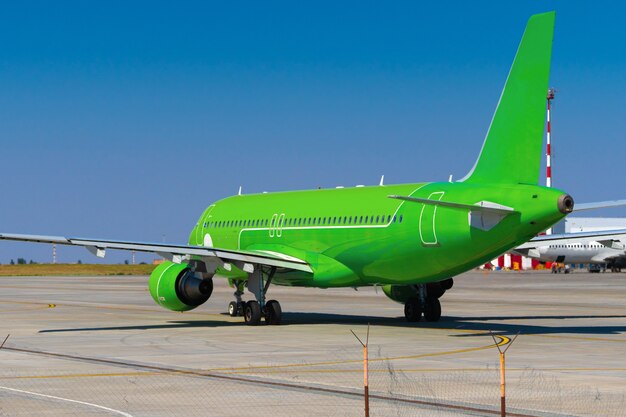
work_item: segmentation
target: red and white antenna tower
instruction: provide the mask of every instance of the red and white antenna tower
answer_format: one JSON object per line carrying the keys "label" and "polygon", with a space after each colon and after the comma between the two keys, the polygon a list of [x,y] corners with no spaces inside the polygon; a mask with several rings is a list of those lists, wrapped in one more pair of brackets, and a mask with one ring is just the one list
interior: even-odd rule
{"label": "red and white antenna tower", "polygon": [[551,162],[551,102],[555,97],[556,90],[553,88],[549,88],[547,95],[547,136],[546,159],[546,187],[552,187]]}
{"label": "red and white antenna tower", "polygon": [[[546,165],[546,187],[552,187],[551,162],[551,102],[555,97],[556,90],[553,88],[549,88],[547,95],[547,128]],[[552,227],[546,230],[547,235],[552,235]]]}

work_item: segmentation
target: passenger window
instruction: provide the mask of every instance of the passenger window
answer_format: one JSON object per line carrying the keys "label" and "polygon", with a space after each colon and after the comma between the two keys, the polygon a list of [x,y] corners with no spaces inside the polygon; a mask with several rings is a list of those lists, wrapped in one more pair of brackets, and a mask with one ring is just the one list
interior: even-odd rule
{"label": "passenger window", "polygon": [[399,218],[399,223],[402,223],[403,219],[403,215],[400,215]]}
{"label": "passenger window", "polygon": [[368,222],[368,216],[365,216],[365,224],[369,223]]}
{"label": "passenger window", "polygon": [[387,222],[388,223],[392,222],[391,221],[391,215],[388,215]]}

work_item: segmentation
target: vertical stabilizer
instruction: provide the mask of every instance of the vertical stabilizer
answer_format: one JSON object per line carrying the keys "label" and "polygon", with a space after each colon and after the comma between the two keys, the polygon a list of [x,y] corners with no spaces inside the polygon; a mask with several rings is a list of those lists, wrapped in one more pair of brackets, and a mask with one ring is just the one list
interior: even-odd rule
{"label": "vertical stabilizer", "polygon": [[462,181],[474,183],[511,183],[538,184],[542,148],[546,98],[548,88],[549,74],[555,18],[555,11],[531,16],[528,22],[494,115],[480,154],[472,170]]}

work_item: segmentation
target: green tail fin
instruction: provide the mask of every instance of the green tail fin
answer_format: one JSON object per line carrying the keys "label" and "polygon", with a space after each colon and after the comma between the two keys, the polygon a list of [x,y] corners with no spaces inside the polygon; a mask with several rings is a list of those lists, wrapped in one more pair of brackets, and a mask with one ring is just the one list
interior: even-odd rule
{"label": "green tail fin", "polygon": [[481,183],[511,183],[538,184],[545,119],[546,98],[548,87],[553,35],[555,19],[555,11],[531,16],[528,22],[493,118],[479,157],[471,171],[462,181]]}

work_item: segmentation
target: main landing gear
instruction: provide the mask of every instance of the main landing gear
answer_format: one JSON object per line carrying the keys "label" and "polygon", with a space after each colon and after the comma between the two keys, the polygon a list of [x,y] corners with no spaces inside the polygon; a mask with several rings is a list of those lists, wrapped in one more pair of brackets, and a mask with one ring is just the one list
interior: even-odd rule
{"label": "main landing gear", "polygon": [[267,272],[261,268],[257,269],[249,275],[247,284],[248,290],[255,295],[256,300],[246,302],[242,301],[243,289],[243,282],[239,281],[235,282],[236,290],[234,294],[236,301],[229,302],[228,311],[230,316],[243,316],[246,324],[252,326],[259,325],[263,318],[266,324],[277,325],[281,323],[282,310],[278,301],[274,300],[265,301],[265,296],[277,268],[273,267]]}
{"label": "main landing gear", "polygon": [[405,304],[404,309],[405,319],[410,322],[416,322],[420,321],[423,315],[425,321],[430,322],[438,322],[441,317],[441,305],[439,298],[444,294],[446,290],[451,288],[453,284],[452,278],[439,283],[415,285],[416,296],[408,299]]}

